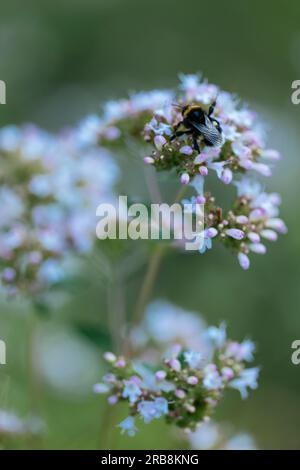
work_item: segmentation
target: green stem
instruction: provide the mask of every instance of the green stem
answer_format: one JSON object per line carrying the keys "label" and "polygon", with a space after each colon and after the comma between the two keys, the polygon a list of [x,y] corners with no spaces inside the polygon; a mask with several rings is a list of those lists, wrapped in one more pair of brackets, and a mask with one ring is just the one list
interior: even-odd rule
{"label": "green stem", "polygon": [[[28,330],[27,360],[28,388],[28,397],[30,413],[34,416],[41,416],[41,407],[42,387],[39,373],[38,360],[37,341],[39,321],[39,315],[34,311],[29,313]],[[38,434],[30,439],[31,446],[36,449],[40,448],[42,443],[41,438]]]}
{"label": "green stem", "polygon": [[[142,285],[136,304],[133,315],[132,320],[132,325],[138,324],[141,320],[146,306],[149,300],[160,266],[163,256],[165,253],[168,246],[166,242],[163,244],[158,244],[154,252],[150,258],[145,276]],[[187,186],[182,186],[179,191],[175,198],[174,203],[180,202],[187,190]]]}
{"label": "green stem", "polygon": [[167,247],[167,243],[163,244],[158,244],[154,252],[150,257],[147,269],[140,291],[136,304],[133,315],[132,320],[132,325],[138,324],[141,320],[146,306],[150,297],[160,266],[162,259]]}

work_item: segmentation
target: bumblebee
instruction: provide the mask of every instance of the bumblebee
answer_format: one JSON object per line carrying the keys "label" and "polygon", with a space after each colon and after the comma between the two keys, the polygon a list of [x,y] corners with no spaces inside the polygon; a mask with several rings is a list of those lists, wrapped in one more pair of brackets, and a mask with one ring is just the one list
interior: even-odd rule
{"label": "bumblebee", "polygon": [[181,108],[182,116],[183,119],[174,127],[174,132],[170,140],[172,140],[183,135],[191,135],[193,140],[193,146],[196,151],[200,153],[200,150],[198,142],[200,136],[205,145],[210,146],[217,146],[222,145],[223,142],[222,129],[219,122],[214,118],[212,116],[215,108],[216,102],[214,101],[209,108],[208,113],[200,106],[191,104],[181,107],[178,105],[174,105]]}

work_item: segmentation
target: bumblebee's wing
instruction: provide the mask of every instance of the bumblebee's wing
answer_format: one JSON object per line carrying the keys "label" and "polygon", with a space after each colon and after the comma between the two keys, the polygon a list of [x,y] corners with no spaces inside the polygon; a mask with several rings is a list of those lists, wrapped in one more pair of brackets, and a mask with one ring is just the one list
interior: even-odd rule
{"label": "bumblebee's wing", "polygon": [[218,130],[213,124],[211,120],[206,116],[205,117],[205,124],[198,123],[194,121],[191,121],[192,124],[194,128],[198,130],[201,134],[211,145],[216,146],[221,145],[223,141],[222,136],[222,135]]}

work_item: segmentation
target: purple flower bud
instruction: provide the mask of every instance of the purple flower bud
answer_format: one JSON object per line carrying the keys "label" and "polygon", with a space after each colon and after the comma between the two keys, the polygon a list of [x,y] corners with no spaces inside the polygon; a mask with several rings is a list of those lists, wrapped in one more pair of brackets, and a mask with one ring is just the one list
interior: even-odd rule
{"label": "purple flower bud", "polygon": [[281,157],[279,152],[277,150],[271,149],[266,149],[261,152],[261,157],[272,161],[276,161],[280,160]]}
{"label": "purple flower bud", "polygon": [[207,199],[203,196],[197,196],[196,199],[197,203],[200,204],[205,204],[206,200]]}
{"label": "purple flower bud", "polygon": [[106,139],[111,140],[109,141],[115,140],[120,137],[121,133],[119,129],[117,127],[113,126],[110,127],[105,130],[105,135]]}
{"label": "purple flower bud", "polygon": [[187,185],[189,183],[190,179],[189,175],[187,173],[183,173],[181,176],[180,180],[183,185]]}
{"label": "purple flower bud", "polygon": [[177,359],[173,358],[168,361],[168,366],[169,364],[170,368],[176,372],[179,372],[181,369],[181,365],[179,361]]}
{"label": "purple flower bud", "polygon": [[8,267],[3,270],[2,275],[3,280],[7,282],[11,282],[15,279],[16,275],[16,271],[12,268]]}
{"label": "purple flower bud", "polygon": [[94,393],[100,394],[104,394],[108,392],[110,389],[109,385],[108,385],[104,383],[98,383],[94,385],[93,388]]}
{"label": "purple flower bud", "polygon": [[244,237],[244,232],[242,230],[233,228],[231,229],[229,229],[225,230],[226,235],[237,240],[242,240]]}
{"label": "purple flower bud", "polygon": [[148,165],[150,165],[154,163],[154,159],[152,157],[148,156],[147,156],[145,157],[144,158],[144,163]]}
{"label": "purple flower bud", "polygon": [[156,135],[154,138],[154,143],[157,149],[160,151],[162,148],[166,143],[167,142],[165,138],[161,135]]}
{"label": "purple flower bud", "polygon": [[249,244],[248,246],[251,251],[258,254],[265,254],[267,250],[265,246],[261,243],[256,243],[254,244]]}
{"label": "purple flower bud", "polygon": [[239,224],[247,224],[248,222],[248,217],[244,215],[240,215],[236,217],[236,222]]}
{"label": "purple flower bud", "polygon": [[276,205],[280,205],[282,201],[281,196],[277,193],[270,193],[269,195],[269,199],[272,204]]}
{"label": "purple flower bud", "polygon": [[288,231],[286,226],[282,219],[278,218],[272,218],[268,220],[266,224],[267,227],[275,230],[279,232],[284,234]]}
{"label": "purple flower bud", "polygon": [[165,371],[161,370],[159,372],[158,370],[155,374],[155,378],[157,381],[161,381],[165,379],[167,374],[166,373]]}
{"label": "purple flower bud", "polygon": [[181,151],[179,152],[185,155],[192,155],[193,151],[192,147],[188,146],[184,146],[182,147],[181,147],[179,151]]}
{"label": "purple flower bud", "polygon": [[197,385],[198,383],[198,378],[195,376],[189,376],[187,379],[187,383],[190,385]]}
{"label": "purple flower bud", "polygon": [[269,229],[266,229],[261,231],[261,236],[266,239],[270,241],[276,241],[278,237],[277,233],[273,230]]}
{"label": "purple flower bud", "polygon": [[32,251],[29,255],[29,262],[34,265],[38,265],[42,260],[42,254],[38,251]]}
{"label": "purple flower bud", "polygon": [[214,238],[218,233],[217,229],[213,228],[215,227],[211,227],[207,229],[205,233],[206,235],[206,237],[210,238]]}
{"label": "purple flower bud", "polygon": [[269,177],[272,175],[271,169],[266,165],[262,163],[253,163],[252,168],[264,176]]}
{"label": "purple flower bud", "polygon": [[175,396],[180,399],[181,399],[185,398],[186,394],[183,390],[179,389],[176,389],[175,392]]}
{"label": "purple flower bud", "polygon": [[244,160],[240,160],[239,165],[240,163],[240,166],[247,170],[251,170],[253,167],[253,162],[249,159],[242,159]]}
{"label": "purple flower bud", "polygon": [[200,166],[199,169],[200,174],[203,176],[207,176],[208,174],[208,170],[206,166]]}
{"label": "purple flower bud", "polygon": [[265,216],[266,214],[265,210],[262,208],[257,208],[252,211],[251,210],[250,217],[250,221],[255,221],[259,220]]}
{"label": "purple flower bud", "polygon": [[253,243],[259,243],[260,241],[260,237],[257,233],[253,232],[249,232],[247,236],[248,236],[249,240]]}
{"label": "purple flower bud", "polygon": [[234,376],[234,374],[233,370],[229,367],[226,367],[222,368],[221,372],[223,377],[227,380],[231,380]]}
{"label": "purple flower bud", "polygon": [[232,172],[229,168],[225,168],[222,173],[221,180],[222,180],[224,184],[230,184],[233,178],[233,176]]}
{"label": "purple flower bud", "polygon": [[114,405],[118,402],[118,396],[116,395],[110,395],[112,396],[108,397],[108,401],[109,405],[113,406]]}
{"label": "purple flower bud", "polygon": [[250,266],[250,261],[247,255],[243,253],[239,253],[238,256],[238,260],[240,265],[244,270],[248,270]]}
{"label": "purple flower bud", "polygon": [[115,367],[120,368],[124,368],[126,365],[126,363],[124,359],[120,359],[116,361],[115,366]]}

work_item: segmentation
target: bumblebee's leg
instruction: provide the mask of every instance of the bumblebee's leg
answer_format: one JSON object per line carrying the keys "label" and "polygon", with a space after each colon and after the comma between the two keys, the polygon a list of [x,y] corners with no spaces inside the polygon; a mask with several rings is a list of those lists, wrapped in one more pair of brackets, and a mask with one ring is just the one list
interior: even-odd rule
{"label": "bumblebee's leg", "polygon": [[[179,137],[183,135],[187,135],[192,133],[193,131],[192,129],[188,129],[180,130],[181,131],[175,129],[175,130],[173,134],[170,138],[170,141],[174,140],[177,137]],[[180,125],[176,126],[176,127],[180,127],[178,126]]]}
{"label": "bumblebee's leg", "polygon": [[192,136],[193,140],[193,146],[194,150],[196,150],[199,154],[200,152],[200,150],[198,142],[197,137],[194,132]]}
{"label": "bumblebee's leg", "polygon": [[209,109],[208,114],[208,116],[211,116],[213,113],[216,105],[216,101],[215,101],[210,105]]}
{"label": "bumblebee's leg", "polygon": [[[183,125],[183,121],[181,121],[176,125],[174,127],[174,131],[171,137],[170,136],[170,141],[174,140],[176,137],[179,131],[178,132],[178,128],[182,125]],[[180,135],[182,135],[181,133]]]}

